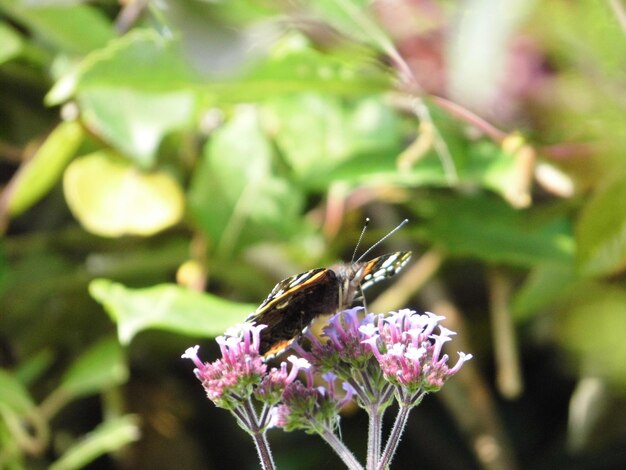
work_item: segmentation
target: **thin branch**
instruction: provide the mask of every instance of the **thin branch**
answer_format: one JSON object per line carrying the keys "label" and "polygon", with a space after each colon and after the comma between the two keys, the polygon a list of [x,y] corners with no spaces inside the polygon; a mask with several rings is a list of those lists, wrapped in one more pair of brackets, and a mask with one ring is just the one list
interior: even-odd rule
{"label": "thin branch", "polygon": [[505,277],[503,273],[495,269],[491,269],[488,276],[491,317],[495,358],[497,367],[497,376],[496,381],[500,393],[507,398],[514,399],[520,396],[523,390],[523,380],[521,374],[517,342],[510,309],[511,285],[510,281]]}
{"label": "thin branch", "polygon": [[435,96],[431,96],[430,99],[441,108],[446,110],[456,117],[464,121],[478,129],[494,141],[500,143],[504,140],[508,133],[505,132],[497,128],[487,121],[466,108],[445,98]]}

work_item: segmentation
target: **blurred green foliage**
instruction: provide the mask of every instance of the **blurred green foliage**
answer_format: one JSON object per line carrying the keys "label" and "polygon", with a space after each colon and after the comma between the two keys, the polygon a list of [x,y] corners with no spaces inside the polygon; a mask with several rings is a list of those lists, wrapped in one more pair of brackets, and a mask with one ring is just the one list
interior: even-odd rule
{"label": "blurred green foliage", "polygon": [[[398,284],[413,308],[434,309],[442,299],[460,311],[457,327],[475,358],[466,377],[444,402],[452,421],[440,424],[443,409],[426,408],[406,437],[395,465],[405,469],[422,459],[425,468],[476,468],[546,467],[609,468],[626,464],[626,342],[620,340],[626,328],[626,140],[625,125],[626,15],[620,2],[512,2],[510,13],[497,0],[394,2],[331,0],[307,2],[225,1],[97,2],[0,0],[0,227],[0,468],[213,468],[253,468],[253,447],[227,418],[211,408],[180,354],[201,339],[208,356],[217,352],[208,340],[246,317],[282,277],[349,259],[365,216],[374,219],[364,245],[368,246],[407,216],[412,224],[385,244],[414,250],[416,268]],[[312,438],[273,434],[280,468],[318,468],[330,459]],[[489,85],[487,93],[464,84],[455,54],[468,55]],[[480,436],[491,436],[501,452],[492,462],[481,452]],[[346,416],[344,438],[358,443],[359,417]],[[505,402],[483,393],[481,405],[466,397],[485,389],[512,400]],[[435,252],[440,263],[430,272],[419,263]],[[589,378],[603,385],[584,395]],[[462,38],[460,31],[483,31],[477,37]],[[497,54],[485,59],[481,45]]]}

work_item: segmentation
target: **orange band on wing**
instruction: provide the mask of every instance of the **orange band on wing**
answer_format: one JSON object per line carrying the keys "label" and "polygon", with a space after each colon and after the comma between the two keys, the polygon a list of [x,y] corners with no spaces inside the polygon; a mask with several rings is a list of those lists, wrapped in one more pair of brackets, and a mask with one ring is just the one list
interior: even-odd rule
{"label": "orange band on wing", "polygon": [[263,355],[264,360],[268,360],[280,354],[286,350],[295,339],[293,338],[289,340],[283,340],[276,343]]}

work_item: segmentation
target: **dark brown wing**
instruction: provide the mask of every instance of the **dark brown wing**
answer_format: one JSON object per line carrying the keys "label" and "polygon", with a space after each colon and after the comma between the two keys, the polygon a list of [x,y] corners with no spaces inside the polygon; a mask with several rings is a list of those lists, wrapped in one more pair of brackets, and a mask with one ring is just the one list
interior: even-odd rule
{"label": "dark brown wing", "polygon": [[278,283],[267,298],[247,320],[256,324],[264,324],[268,326],[261,331],[260,354],[268,356],[280,353],[319,315],[335,312],[339,305],[339,282],[335,273],[329,269],[320,268],[293,276]]}

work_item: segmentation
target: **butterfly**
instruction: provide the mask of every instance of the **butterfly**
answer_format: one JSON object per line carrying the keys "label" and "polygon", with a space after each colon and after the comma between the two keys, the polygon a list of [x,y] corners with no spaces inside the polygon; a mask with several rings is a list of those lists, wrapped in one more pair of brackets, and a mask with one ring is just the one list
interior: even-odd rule
{"label": "butterfly", "polygon": [[[356,261],[349,264],[339,264],[329,268],[318,268],[295,275],[280,281],[256,310],[246,318],[247,322],[268,325],[261,332],[259,352],[267,359],[282,353],[310,324],[317,316],[332,314],[350,307],[363,291],[375,284],[396,274],[407,264],[411,256],[411,251],[399,251],[380,256],[368,261]],[[368,250],[364,255],[403,225],[405,221]]]}

